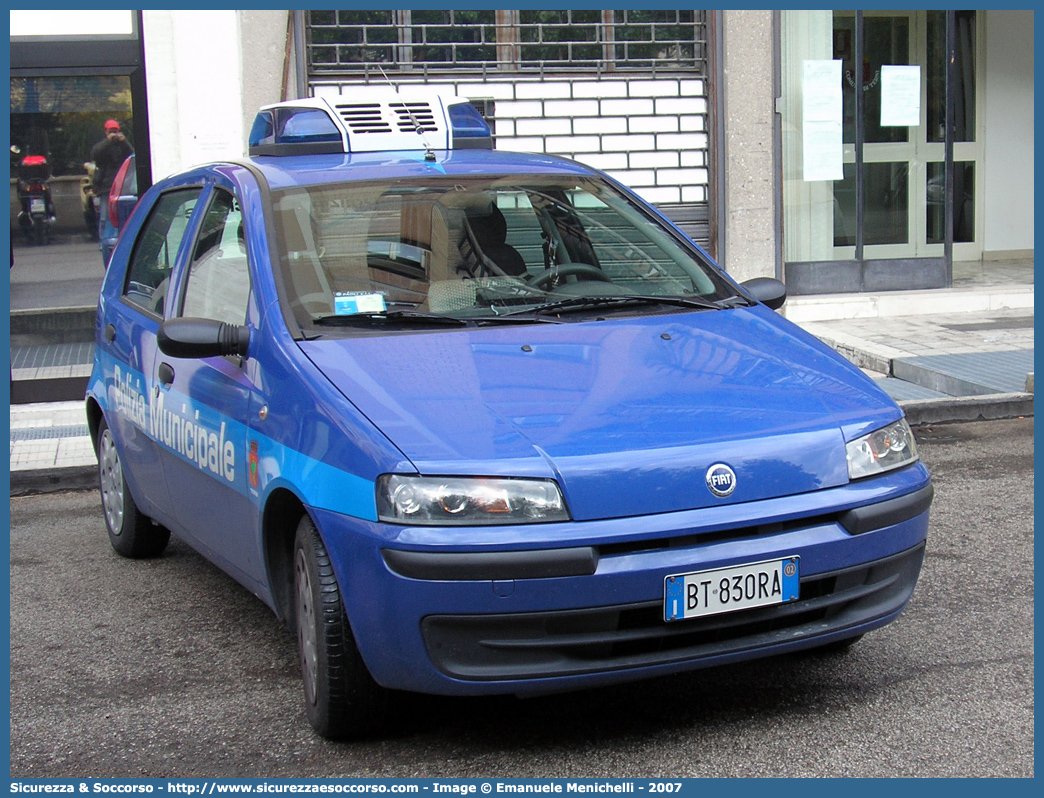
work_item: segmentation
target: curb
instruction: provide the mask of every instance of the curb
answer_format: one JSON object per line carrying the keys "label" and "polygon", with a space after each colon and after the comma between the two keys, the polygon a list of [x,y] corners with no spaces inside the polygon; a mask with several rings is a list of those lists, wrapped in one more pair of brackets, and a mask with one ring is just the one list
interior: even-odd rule
{"label": "curb", "polygon": [[1034,393],[1009,393],[991,395],[902,401],[898,403],[912,426],[948,423],[1008,419],[1022,417],[1032,417],[1034,413]]}
{"label": "curb", "polygon": [[98,490],[97,466],[56,467],[52,469],[43,469],[12,471],[10,475],[10,497],[26,496],[58,492],[92,490]]}
{"label": "curb", "polygon": [[97,310],[96,306],[83,307],[10,310],[10,330],[12,343],[18,345],[42,345],[56,343],[88,341],[94,341]]}
{"label": "curb", "polygon": [[834,330],[829,330],[808,322],[803,328],[833,350],[858,367],[892,376],[892,364],[894,360],[911,356],[906,352],[886,345],[869,342],[861,337]]}

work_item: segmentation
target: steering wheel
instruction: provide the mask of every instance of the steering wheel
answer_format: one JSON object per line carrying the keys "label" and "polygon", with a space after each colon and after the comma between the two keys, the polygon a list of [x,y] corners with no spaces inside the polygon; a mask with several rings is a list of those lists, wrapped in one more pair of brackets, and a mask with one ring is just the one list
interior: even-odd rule
{"label": "steering wheel", "polygon": [[528,282],[532,287],[539,288],[557,277],[563,277],[574,276],[611,283],[612,279],[602,270],[588,264],[580,263],[572,263],[550,268],[528,278]]}

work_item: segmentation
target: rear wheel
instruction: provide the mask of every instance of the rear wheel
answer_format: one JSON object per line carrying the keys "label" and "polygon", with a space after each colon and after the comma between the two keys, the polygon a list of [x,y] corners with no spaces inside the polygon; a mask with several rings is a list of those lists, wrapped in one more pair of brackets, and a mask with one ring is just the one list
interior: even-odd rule
{"label": "rear wheel", "polygon": [[385,730],[390,719],[391,692],[379,686],[370,675],[358,652],[344,608],[338,584],[323,542],[309,516],[305,515],[298,525],[293,554],[295,612],[307,716],[314,729],[323,736],[332,739],[374,734]]}
{"label": "rear wheel", "polygon": [[129,492],[111,431],[103,418],[98,435],[98,447],[99,485],[108,534],[111,546],[120,555],[131,558],[147,558],[159,555],[166,548],[170,535],[169,530],[154,523],[138,509]]}

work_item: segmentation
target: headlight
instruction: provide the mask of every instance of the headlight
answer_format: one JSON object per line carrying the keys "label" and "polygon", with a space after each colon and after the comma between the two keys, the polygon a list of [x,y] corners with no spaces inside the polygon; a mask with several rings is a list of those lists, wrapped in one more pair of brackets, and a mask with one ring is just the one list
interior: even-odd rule
{"label": "headlight", "polygon": [[885,472],[918,461],[918,455],[913,434],[906,420],[901,419],[896,422],[859,438],[847,444],[847,460],[850,479],[857,479]]}
{"label": "headlight", "polygon": [[474,526],[484,525],[538,523],[570,520],[560,489],[554,481],[529,479],[458,477],[428,477],[397,475],[383,475],[377,482],[378,515],[381,521],[406,524]]}

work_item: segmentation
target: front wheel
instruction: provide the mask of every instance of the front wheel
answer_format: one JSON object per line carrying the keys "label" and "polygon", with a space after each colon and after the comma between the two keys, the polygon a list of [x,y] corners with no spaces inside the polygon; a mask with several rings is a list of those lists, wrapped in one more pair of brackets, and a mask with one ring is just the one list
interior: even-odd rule
{"label": "front wheel", "polygon": [[110,544],[117,553],[127,558],[146,558],[158,556],[167,546],[171,532],[164,527],[156,524],[139,510],[129,492],[111,431],[103,418],[100,427],[98,437],[99,488]]}
{"label": "front wheel", "polygon": [[344,608],[335,574],[323,542],[310,517],[305,515],[299,523],[294,544],[294,574],[295,618],[299,645],[307,718],[319,735],[332,739],[363,736],[384,731],[389,726],[391,693],[377,684],[369,673],[358,652]]}

